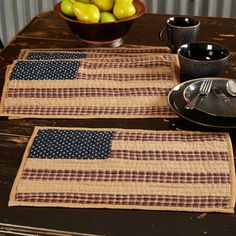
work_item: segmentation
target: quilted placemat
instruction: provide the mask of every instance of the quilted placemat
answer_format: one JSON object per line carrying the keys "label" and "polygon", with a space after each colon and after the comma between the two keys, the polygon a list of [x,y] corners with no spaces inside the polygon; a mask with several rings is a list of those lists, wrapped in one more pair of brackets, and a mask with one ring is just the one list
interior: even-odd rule
{"label": "quilted placemat", "polygon": [[[103,55],[103,57],[107,57],[107,53],[109,56],[116,55],[123,56],[127,57],[128,55],[131,56],[139,56],[139,54],[161,53],[166,53],[170,54],[171,50],[167,47],[146,46],[142,45],[125,45],[124,47],[114,48],[107,48],[103,47],[95,48],[69,48],[65,49],[55,48],[50,48],[28,49],[22,49],[19,55],[19,59],[40,59],[40,56],[44,58],[45,57],[44,53],[47,53],[49,56],[51,52],[55,58],[55,52],[63,52],[64,57],[58,58],[60,59],[65,58],[63,59],[68,59],[72,57],[78,58],[80,53],[81,57],[88,57],[92,58],[97,57],[98,54]],[[68,54],[70,55],[66,55],[66,51]]]}
{"label": "quilted placemat", "polygon": [[[107,52],[109,53],[103,52],[89,52],[91,51],[85,52],[81,52],[65,51],[59,50],[61,51],[45,51],[27,50],[22,57],[22,59],[27,60],[46,60],[67,59],[75,59],[86,58],[103,60],[107,58],[113,58],[113,60],[117,60],[117,58],[128,57],[140,57],[135,53],[113,53]],[[163,53],[154,53],[156,54],[150,53],[142,53],[141,56],[144,57],[149,57],[150,60],[153,55],[155,55],[154,58],[160,60],[171,60],[177,62],[177,58],[175,54]]]}
{"label": "quilted placemat", "polygon": [[6,79],[3,92],[0,109],[0,115],[17,118],[153,118],[159,117],[168,118],[176,116],[169,107],[167,101],[167,96],[169,92],[178,82],[178,71],[179,67],[176,61],[170,57],[169,60],[160,60],[160,55],[153,54],[148,57],[105,58],[98,60],[93,60],[85,58],[69,60],[17,60],[7,71]]}
{"label": "quilted placemat", "polygon": [[[122,53],[100,52],[94,52],[86,51],[88,52],[61,51],[63,50],[57,51],[56,50],[52,51],[48,50],[44,51],[31,50],[27,50],[22,56],[21,60],[53,60],[74,59],[79,59],[83,58],[92,59],[97,59],[101,62],[104,61],[106,62],[108,58],[109,58],[111,62],[124,62],[129,61],[129,57],[133,61],[140,58],[140,55],[142,58],[146,57],[148,61],[149,60],[158,60],[171,61],[179,68],[179,64],[177,56],[175,54],[167,53],[141,53],[137,55],[136,53]],[[123,58],[126,57],[126,59]]]}
{"label": "quilted placemat", "polygon": [[235,179],[233,155],[230,137],[228,133],[220,132],[161,131],[154,131],[119,129],[58,128],[48,127],[36,127],[27,147],[10,195],[9,206],[67,207],[82,208],[113,208],[180,211],[221,212],[230,213],[234,211],[235,199]]}

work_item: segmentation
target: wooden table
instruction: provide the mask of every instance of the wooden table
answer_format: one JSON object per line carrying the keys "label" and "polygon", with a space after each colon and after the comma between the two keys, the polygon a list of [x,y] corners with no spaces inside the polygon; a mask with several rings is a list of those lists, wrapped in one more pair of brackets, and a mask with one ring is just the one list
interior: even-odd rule
{"label": "wooden table", "polygon": [[[188,122],[181,119],[174,119],[167,122],[162,119],[136,119],[130,120],[126,119],[90,120],[60,120],[32,119],[10,120],[0,117],[0,222],[6,224],[12,224],[88,233],[90,234],[120,236],[126,235],[145,236],[188,235],[227,236],[236,235],[236,214],[207,213],[209,214],[199,213],[173,212],[131,210],[87,209],[38,208],[28,207],[13,207],[9,208],[7,205],[10,191],[24,152],[27,143],[32,133],[34,126],[96,127],[133,128],[151,129],[155,130],[166,129],[168,130],[177,128],[189,130],[205,130],[203,128]],[[13,40],[0,54],[0,86],[3,87],[4,81],[4,75],[7,65],[17,58],[21,48],[63,48],[78,47],[82,46],[78,38],[71,33],[65,24],[56,17],[53,12],[46,12],[35,17]],[[150,14],[146,14],[135,22],[128,33],[124,38],[125,44],[156,45],[164,45],[159,41],[158,33],[165,24],[165,22],[169,16],[165,15]],[[228,47],[231,51],[236,51],[236,19],[206,18],[199,17],[201,24],[200,35],[199,40],[215,42],[223,44]],[[226,71],[225,77],[229,77],[236,78],[236,63],[233,56]],[[230,132],[236,154],[236,132],[232,129]]]}

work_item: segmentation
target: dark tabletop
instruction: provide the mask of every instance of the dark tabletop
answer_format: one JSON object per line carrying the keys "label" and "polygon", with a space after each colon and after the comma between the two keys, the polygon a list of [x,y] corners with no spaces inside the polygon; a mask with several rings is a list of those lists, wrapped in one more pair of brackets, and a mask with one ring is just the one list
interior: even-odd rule
{"label": "dark tabletop", "polygon": [[[174,235],[178,236],[182,235],[195,236],[203,235],[212,236],[236,236],[236,214],[210,213],[169,212],[165,211],[121,210],[97,209],[79,209],[19,207],[8,207],[7,205],[10,191],[17,172],[27,143],[32,133],[34,126],[94,127],[135,128],[158,130],[182,129],[189,130],[202,130],[206,129],[178,118],[167,121],[163,119],[91,119],[87,120],[77,119],[73,120],[57,119],[50,120],[44,119],[33,119],[9,120],[6,118],[0,118],[0,223],[21,225],[87,233],[90,234],[120,236],[126,235],[159,236]],[[11,42],[0,54],[0,88],[2,89],[4,82],[4,76],[7,65],[17,58],[21,48],[73,48],[83,46],[75,35],[70,32],[66,24],[57,18],[53,12],[46,12],[35,17]],[[169,16],[165,15],[151,14],[146,14],[136,21],[135,21],[127,35],[123,39],[126,44],[155,45],[163,46],[158,37],[158,33],[165,24],[165,22]],[[199,40],[204,41],[209,41],[223,44],[230,49],[231,52],[236,51],[236,19],[212,18],[206,18],[198,17],[201,23]],[[236,61],[233,53],[226,72],[223,76],[227,77],[236,78]],[[235,130],[230,130],[230,132],[235,152],[236,150],[236,134]]]}

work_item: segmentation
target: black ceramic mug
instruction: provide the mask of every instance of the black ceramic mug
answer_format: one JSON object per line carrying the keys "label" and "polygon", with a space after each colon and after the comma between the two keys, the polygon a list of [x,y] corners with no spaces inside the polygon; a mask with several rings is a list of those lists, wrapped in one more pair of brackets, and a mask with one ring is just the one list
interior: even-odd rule
{"label": "black ceramic mug", "polygon": [[182,45],[188,43],[193,42],[197,40],[197,37],[200,26],[200,22],[193,18],[185,17],[181,16],[179,17],[172,17],[167,20],[166,27],[164,28],[160,31],[159,36],[160,40],[166,44],[167,46],[171,48],[173,52],[177,52],[177,49]]}

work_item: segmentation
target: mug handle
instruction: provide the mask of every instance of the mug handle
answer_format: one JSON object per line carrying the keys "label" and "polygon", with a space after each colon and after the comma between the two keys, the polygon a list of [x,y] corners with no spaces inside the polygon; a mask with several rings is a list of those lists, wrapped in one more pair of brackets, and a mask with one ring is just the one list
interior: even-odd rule
{"label": "mug handle", "polygon": [[[169,42],[168,37],[166,33],[169,29],[166,27],[162,29],[159,33],[159,39],[169,47],[172,49],[173,47],[173,45]],[[165,35],[167,36],[164,36]]]}

